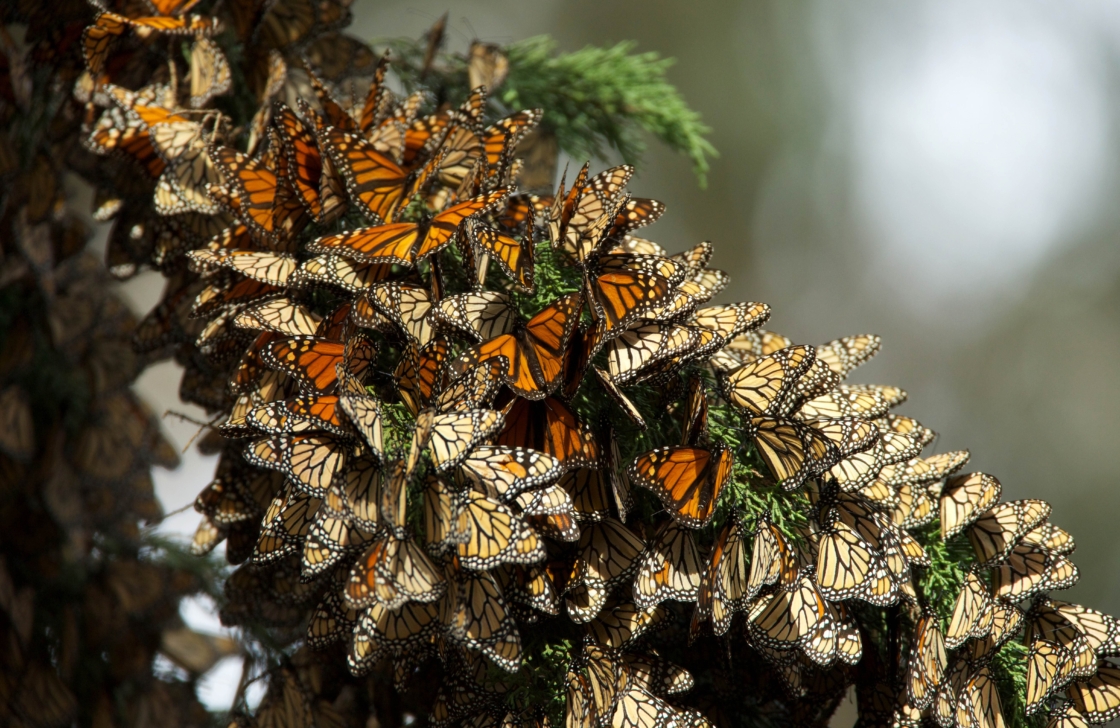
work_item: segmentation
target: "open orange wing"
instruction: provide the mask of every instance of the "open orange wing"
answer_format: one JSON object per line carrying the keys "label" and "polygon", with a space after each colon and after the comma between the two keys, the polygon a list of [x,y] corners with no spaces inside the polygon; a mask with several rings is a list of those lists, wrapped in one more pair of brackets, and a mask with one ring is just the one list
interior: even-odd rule
{"label": "open orange wing", "polygon": [[629,480],[654,492],[675,520],[689,528],[701,528],[711,520],[720,494],[730,475],[734,463],[731,451],[722,447],[711,450],[689,447],[664,447],[639,455],[628,469]]}
{"label": "open orange wing", "polygon": [[327,149],[334,164],[345,180],[351,198],[360,202],[368,216],[376,223],[389,222],[406,197],[408,173],[388,157],[375,150],[371,144],[359,137],[329,126],[322,134],[322,146]]}

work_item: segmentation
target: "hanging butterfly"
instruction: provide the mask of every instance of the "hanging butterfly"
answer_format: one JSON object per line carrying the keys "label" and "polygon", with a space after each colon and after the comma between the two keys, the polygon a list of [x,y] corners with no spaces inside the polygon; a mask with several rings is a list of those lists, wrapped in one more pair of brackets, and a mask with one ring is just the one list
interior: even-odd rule
{"label": "hanging butterfly", "polygon": [[547,397],[560,383],[563,356],[576,323],[581,303],[581,294],[575,293],[556,300],[526,323],[516,325],[513,332],[498,335],[468,349],[449,365],[453,376],[459,376],[468,369],[483,363],[500,358],[506,363],[500,379],[516,394],[527,399],[538,400]]}

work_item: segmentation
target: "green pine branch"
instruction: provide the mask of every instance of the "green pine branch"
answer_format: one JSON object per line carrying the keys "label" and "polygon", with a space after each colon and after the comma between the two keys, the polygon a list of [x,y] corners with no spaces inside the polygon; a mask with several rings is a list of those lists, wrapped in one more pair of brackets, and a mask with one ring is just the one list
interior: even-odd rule
{"label": "green pine branch", "polygon": [[[623,42],[609,48],[586,47],[573,53],[556,53],[556,42],[546,36],[537,36],[503,48],[510,61],[509,75],[493,95],[507,109],[543,108],[542,129],[555,135],[559,147],[575,159],[606,159],[614,150],[628,163],[638,165],[646,148],[642,133],[649,133],[675,151],[688,156],[701,185],[705,187],[710,158],[718,154],[706,137],[711,131],[665,76],[675,61],[652,52],[633,54],[634,42]],[[409,92],[424,87],[432,92],[436,104],[459,104],[469,93],[466,59],[458,56],[441,56],[442,62],[421,73],[425,49],[424,44],[413,39],[396,39],[386,42],[392,53],[393,69]],[[496,119],[505,113],[493,113]]]}
{"label": "green pine branch", "polygon": [[501,100],[511,108],[546,108],[544,123],[554,130],[561,148],[577,159],[588,157],[604,158],[608,146],[616,149],[628,163],[637,164],[645,148],[639,132],[643,130],[655,136],[672,149],[688,156],[702,185],[706,184],[709,157],[717,156],[716,150],[705,137],[711,131],[666,79],[666,72],[675,60],[660,58],[656,52],[632,53],[635,42],[621,42],[610,48],[586,47],[573,53],[555,54],[556,42],[546,36],[537,36],[509,46],[510,74],[499,93]]}

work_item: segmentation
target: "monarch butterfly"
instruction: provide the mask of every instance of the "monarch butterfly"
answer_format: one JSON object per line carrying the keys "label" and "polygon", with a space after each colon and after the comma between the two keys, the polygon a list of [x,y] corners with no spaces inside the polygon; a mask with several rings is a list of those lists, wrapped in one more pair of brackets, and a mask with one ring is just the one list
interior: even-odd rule
{"label": "monarch butterfly", "polygon": [[545,554],[544,547],[537,534],[506,506],[490,498],[483,493],[472,489],[463,496],[458,508],[457,530],[466,535],[466,540],[456,546],[461,565],[466,569],[485,570],[501,564],[530,564],[542,560]]}
{"label": "monarch butterfly", "polygon": [[652,491],[664,504],[669,514],[679,523],[690,528],[704,527],[712,518],[720,495],[732,472],[733,456],[730,450],[721,445],[709,450],[690,447],[664,447],[639,455],[626,471],[630,480]]}
{"label": "monarch butterfly", "polygon": [[1120,716],[1120,669],[1109,662],[1101,660],[1098,665],[1095,675],[1087,680],[1074,682],[1067,691],[1074,711],[1082,716],[1086,722],[1097,724],[1107,723]]}
{"label": "monarch butterfly", "polygon": [[857,335],[834,340],[822,345],[816,349],[817,358],[826,364],[833,371],[842,378],[856,367],[872,358],[881,348],[881,338],[874,335]]}
{"label": "monarch butterfly", "polygon": [[807,419],[853,417],[859,417],[865,419],[877,419],[887,414],[889,407],[886,397],[877,391],[841,385],[834,390],[804,402],[798,407],[795,415],[796,419]]}
{"label": "monarch butterfly", "polygon": [[[335,255],[326,255],[311,258],[303,262],[289,281],[292,286],[305,287],[312,282],[322,282],[342,289],[350,293],[356,293],[370,287],[375,283],[387,279],[392,273],[392,266],[372,263],[361,263]],[[358,324],[368,328],[378,328],[377,324],[367,320]],[[363,305],[360,300],[354,303],[356,307]]]}
{"label": "monarch butterfly", "polygon": [[[686,280],[681,283],[660,303],[645,309],[637,316],[641,320],[656,322],[683,320],[688,319],[700,304],[707,300],[706,291],[695,282]],[[727,368],[733,368],[743,363],[736,359],[735,365]]]}
{"label": "monarch butterfly", "polygon": [[352,568],[344,593],[346,601],[350,606],[360,609],[369,607],[394,610],[408,603],[431,603],[441,598],[447,587],[444,577],[416,542],[410,538],[400,539],[390,533],[376,540],[357,561]]}
{"label": "monarch butterfly", "polygon": [[643,610],[630,602],[620,602],[606,605],[599,615],[588,623],[587,627],[590,637],[607,649],[620,649],[667,619],[668,614],[663,607],[658,606]]}
{"label": "monarch butterfly", "polygon": [[969,678],[959,696],[955,713],[956,724],[964,728],[985,728],[1005,725],[996,684],[992,678],[989,667],[983,666]]}
{"label": "monarch butterfly", "polygon": [[987,587],[974,572],[969,572],[956,599],[950,622],[945,634],[946,647],[954,650],[970,638],[980,638],[986,635],[990,629],[991,607]]}
{"label": "monarch butterfly", "polygon": [[[607,233],[608,238],[615,239],[625,236],[632,230],[651,224],[659,219],[665,210],[664,204],[654,199],[629,197],[618,209],[615,218]],[[675,255],[673,259],[678,259],[687,264],[688,261]],[[653,254],[664,255],[663,251]]]}
{"label": "monarch butterfly", "polygon": [[701,445],[707,441],[708,433],[708,402],[704,382],[698,377],[692,377],[689,381],[686,399],[682,413],[683,417],[681,429],[682,435],[682,444],[692,446]]}
{"label": "monarch butterfly", "polygon": [[282,286],[296,269],[297,263],[295,257],[267,252],[260,252],[244,250],[223,250],[219,251],[195,250],[188,253],[188,257],[198,268],[228,268],[254,280],[276,286]]}
{"label": "monarch butterfly", "polygon": [[638,609],[645,610],[655,606],[666,600],[696,602],[700,588],[702,571],[702,560],[691,530],[682,527],[674,521],[668,521],[647,545],[641,558],[633,586],[634,601]]}
{"label": "monarch butterfly", "polygon": [[611,515],[610,497],[606,480],[608,474],[597,468],[578,468],[564,473],[560,479],[558,484],[566,490],[572,500],[577,519],[584,523],[598,521]]}
{"label": "monarch butterfly", "polygon": [[301,580],[310,581],[334,567],[340,560],[372,539],[372,535],[352,527],[344,517],[330,514],[321,506],[309,528],[303,544],[301,567]]}
{"label": "monarch butterfly", "polygon": [[606,518],[583,529],[577,546],[578,554],[572,569],[572,581],[601,588],[604,592],[631,579],[639,564],[638,560],[645,547],[644,542],[623,524],[613,518]]}
{"label": "monarch butterfly", "polygon": [[410,343],[403,353],[394,374],[397,384],[397,389],[407,408],[415,417],[423,409],[429,406],[442,383],[443,365],[448,355],[449,347],[445,340],[436,338],[422,348]]}
{"label": "monarch butterfly", "polygon": [[[217,167],[236,202],[234,212],[257,234],[267,239],[272,239],[277,231],[276,220],[278,181],[275,169],[270,166],[265,158],[251,159],[238,151],[225,147],[211,147],[209,153],[212,163]],[[210,187],[210,195],[214,196],[215,188]]]}
{"label": "monarch butterfly", "polygon": [[[210,185],[221,185],[225,180],[208,154],[208,145],[214,136],[205,134],[203,123],[191,121],[158,107],[142,105],[134,102],[126,107],[148,127],[147,135],[152,147],[160,156],[166,165],[158,180],[154,199],[157,212],[167,216],[189,211],[210,215],[218,213],[218,207],[209,195]],[[127,102],[121,100],[122,106]]]}
{"label": "monarch butterfly", "polygon": [[506,606],[500,587],[489,572],[459,572],[456,606],[450,617],[448,632],[450,637],[472,649],[480,651],[508,672],[516,672],[521,667],[521,649],[520,636],[516,623]]}
{"label": "monarch butterfly", "polygon": [[[559,595],[552,579],[545,568],[540,565],[515,565],[500,567],[493,572],[501,585],[505,594],[511,599],[511,605],[525,606],[553,616],[559,614]],[[535,616],[526,613],[523,617],[526,621],[531,621]]]}
{"label": "monarch butterfly", "polygon": [[1000,564],[992,573],[992,590],[993,596],[1007,600],[1017,600],[1027,598],[1042,590],[1059,590],[1068,588],[1076,583],[1079,578],[1079,571],[1076,566],[1062,555],[1052,554],[1036,547],[1021,545],[1012,550],[1005,563]]}
{"label": "monarch butterfly", "polygon": [[455,295],[444,298],[439,302],[433,315],[440,324],[456,328],[478,341],[485,341],[514,330],[517,319],[508,295],[496,292],[482,292]]}
{"label": "monarch butterfly", "polygon": [[234,325],[242,328],[260,331],[269,331],[292,336],[311,336],[315,334],[322,317],[285,297],[281,297],[250,307],[240,312],[234,320]]}
{"label": "monarch butterfly", "polygon": [[263,432],[271,434],[288,434],[312,431],[324,431],[340,437],[349,437],[353,432],[339,415],[339,397],[331,395],[310,395],[266,404],[251,411],[246,418],[250,425]]}
{"label": "monarch butterfly", "polygon": [[277,435],[270,440],[270,447],[278,452],[280,457],[279,469],[283,472],[304,492],[316,498],[324,497],[334,478],[344,469],[351,450],[335,438],[319,434]]}
{"label": "monarch butterfly", "polygon": [[584,165],[573,182],[571,189],[565,195],[563,178],[554,200],[549,217],[550,239],[554,247],[568,257],[581,262],[588,259],[608,224],[614,221],[616,204],[634,171],[630,165],[622,165],[603,171],[588,180],[588,166]]}
{"label": "monarch butterfly", "polygon": [[434,402],[435,408],[439,411],[452,411],[467,408],[489,408],[493,401],[501,384],[497,374],[500,362],[492,362],[476,367],[451,382],[439,393]]}
{"label": "monarch butterfly", "polygon": [[721,380],[724,396],[730,403],[759,415],[767,415],[779,412],[796,383],[814,362],[814,350],[807,346],[796,346],[782,349],[768,356],[761,357],[732,372]]}
{"label": "monarch butterfly", "polygon": [[299,545],[306,536],[313,519],[321,504],[321,500],[302,493],[296,493],[289,489],[285,494],[277,497],[262,520],[263,526],[251,559],[251,563],[258,564],[274,563],[298,551]]}
{"label": "monarch butterfly", "polygon": [[746,331],[754,329],[764,324],[770,318],[770,307],[763,303],[745,302],[706,307],[693,311],[692,320],[695,324],[717,333],[721,343],[726,342]]}
{"label": "monarch butterfly", "polygon": [[[373,654],[381,648],[395,655],[401,655],[426,643],[442,627],[441,614],[442,610],[439,601],[425,602],[410,601],[397,608],[391,609],[376,602],[363,613],[354,629],[354,643],[351,648],[352,656],[360,639],[371,643],[367,650]],[[358,665],[367,665],[377,660],[372,658],[360,661]],[[348,663],[352,657],[348,654]]]}
{"label": "monarch butterfly", "polygon": [[211,35],[221,30],[217,19],[195,15],[180,17],[139,17],[133,18],[106,11],[97,14],[94,24],[85,29],[82,40],[86,67],[94,77],[99,76],[104,68],[113,39],[124,33],[126,28],[133,27],[174,35]]}
{"label": "monarch butterfly", "polygon": [[270,343],[260,351],[261,359],[269,368],[284,372],[296,378],[302,386],[314,392],[332,393],[338,380],[336,365],[343,364],[356,376],[361,376],[372,361],[376,350],[372,342],[362,337],[357,337],[348,344],[312,337],[299,336],[279,339]]}
{"label": "monarch butterfly", "polygon": [[803,566],[803,562],[808,556],[795,548],[764,513],[755,526],[752,542],[751,557],[747,583],[747,602],[752,601],[763,587],[774,584],[784,587],[792,586]]}
{"label": "monarch butterfly", "polygon": [[497,204],[503,200],[508,191],[502,189],[458,203],[438,213],[425,225],[414,223],[401,223],[381,224],[375,227],[361,228],[337,235],[322,237],[316,240],[309,246],[309,251],[317,253],[333,253],[369,262],[394,263],[405,266],[412,266],[417,260],[435,254],[451,243],[463,222]]}
{"label": "monarch butterfly", "polygon": [[508,500],[523,492],[554,482],[564,471],[557,459],[545,453],[526,448],[495,446],[477,446],[459,463],[458,476],[469,481],[475,489],[486,493],[490,496]]}
{"label": "monarch butterfly", "polygon": [[412,472],[421,450],[428,449],[436,472],[453,468],[463,460],[475,445],[491,436],[503,423],[503,416],[501,412],[490,410],[471,410],[440,414],[425,409],[417,418],[416,428],[412,441],[406,472]]}
{"label": "monarch butterfly", "polygon": [[[1039,619],[1051,614],[1084,636],[1088,646],[1101,656],[1115,652],[1120,646],[1120,623],[1112,616],[1073,603],[1052,599],[1042,599],[1032,610]],[[1046,639],[1054,639],[1050,635]]]}
{"label": "monarch butterfly", "polygon": [[459,376],[469,368],[499,358],[504,358],[506,367],[500,374],[502,381],[520,397],[535,400],[546,398],[559,384],[563,356],[576,323],[582,295],[575,293],[556,300],[524,324],[517,325],[512,333],[495,336],[467,350],[450,364],[452,375]]}
{"label": "monarch butterfly", "polygon": [[722,635],[727,633],[735,613],[745,609],[749,601],[754,595],[750,592],[748,571],[750,564],[747,554],[744,530],[738,520],[726,524],[718,535],[700,581],[696,611],[693,621],[693,634],[697,631],[702,621],[711,619],[715,634]]}
{"label": "monarch butterfly", "polygon": [[358,619],[358,610],[346,606],[337,592],[328,590],[314,611],[308,624],[306,639],[313,648],[321,650],[350,636]]}
{"label": "monarch butterfly", "polygon": [[380,403],[376,398],[349,392],[338,397],[338,405],[361,436],[366,445],[375,456],[379,457],[383,454],[382,435],[382,416]]}
{"label": "monarch butterfly", "polygon": [[823,620],[830,620],[827,604],[816,588],[810,576],[806,575],[793,584],[761,598],[753,605],[748,615],[748,626],[753,637],[765,645],[781,649],[788,649],[797,645],[805,645]]}
{"label": "monarch butterfly", "polygon": [[[313,131],[287,106],[275,101],[272,114],[280,130],[279,137],[286,155],[289,179],[303,203],[316,221],[325,222],[344,212],[346,204],[342,180],[336,175],[328,157],[323,156]],[[307,109],[305,115],[314,113]]]}
{"label": "monarch butterfly", "polygon": [[428,344],[432,339],[434,331],[430,317],[432,306],[430,294],[426,289],[419,286],[393,282],[377,283],[358,300],[367,302],[401,329],[411,342],[422,347]]}
{"label": "monarch butterfly", "polygon": [[981,565],[992,565],[1004,559],[1016,545],[1022,536],[1047,518],[1050,512],[1050,506],[1045,501],[1029,499],[999,503],[989,510],[973,523],[968,532],[969,540]]}
{"label": "monarch butterfly", "polygon": [[415,188],[407,185],[409,174],[386,155],[376,150],[371,143],[357,136],[334,126],[329,126],[319,131],[320,149],[326,149],[334,168],[341,173],[352,201],[360,203],[360,210],[376,225],[383,225],[391,221],[400,205],[415,193]]}
{"label": "monarch butterfly", "polygon": [[687,692],[694,687],[695,681],[689,671],[660,657],[655,651],[651,653],[628,653],[622,656],[624,667],[628,674],[628,683],[633,683],[658,696],[668,696]]}
{"label": "monarch butterfly", "polygon": [[929,614],[922,616],[917,622],[914,631],[907,676],[907,695],[911,706],[919,711],[924,710],[931,704],[942,681],[947,664],[946,645],[937,617]]}
{"label": "monarch butterfly", "polygon": [[479,257],[479,274],[476,276],[482,284],[487,260],[492,258],[509,278],[525,293],[531,294],[536,290],[533,274],[533,251],[532,226],[528,227],[525,237],[520,241],[472,218],[467,220],[465,229],[467,239],[474,250],[474,254]]}
{"label": "monarch butterfly", "polygon": [[[884,467],[913,459],[921,453],[922,447],[919,441],[909,436],[880,430],[878,441],[868,450],[850,455],[828,469],[827,477],[835,481],[844,492],[856,492],[868,487],[879,475]],[[891,497],[898,495],[883,485],[883,490]],[[932,518],[932,501],[929,502],[929,511]]]}
{"label": "monarch butterfly", "polygon": [[878,439],[876,429],[867,422],[853,418],[848,418],[801,423],[778,418],[755,417],[750,420],[750,431],[756,447],[770,471],[786,490],[796,490],[808,480],[824,472],[851,455],[870,449]]}
{"label": "monarch butterfly", "polygon": [[1075,548],[1075,544],[1071,535],[1063,529],[1049,523],[1043,522],[1022,536],[1021,543],[1030,546],[1038,546],[1051,553],[1064,555],[1072,552]]}
{"label": "monarch butterfly", "polygon": [[615,382],[624,383],[633,379],[646,368],[662,360],[677,356],[695,347],[700,339],[698,330],[690,326],[675,324],[666,325],[658,324],[650,324],[626,330],[610,342],[607,354],[608,371]]}
{"label": "monarch butterfly", "polygon": [[205,36],[197,36],[190,55],[190,94],[189,103],[192,108],[203,108],[211,98],[225,93],[230,89],[231,75],[229,65],[217,44]]}
{"label": "monarch butterfly", "polygon": [[596,254],[590,259],[582,262],[584,273],[584,287],[593,320],[600,321],[606,338],[612,338],[626,329],[647,310],[664,302],[683,278],[683,268],[666,258],[655,256],[639,256],[628,254]]}
{"label": "monarch butterfly", "polygon": [[1026,685],[1026,714],[1031,715],[1038,711],[1049,696],[1065,687],[1072,679],[1072,670],[1074,663],[1074,657],[1068,649],[1056,643],[1043,639],[1036,639],[1031,642],[1027,660]]}
{"label": "monarch butterfly", "polygon": [[860,599],[879,606],[897,603],[899,593],[884,555],[870,543],[863,538],[860,532],[847,523],[834,511],[830,511],[828,518],[822,526],[818,550],[816,569],[816,581],[822,594],[831,601],[842,601],[846,599]]}
{"label": "monarch butterfly", "polygon": [[491,89],[498,87],[504,80],[509,70],[509,60],[498,45],[480,42],[476,40],[472,42],[468,52],[468,71],[469,87],[476,88],[481,86]]}

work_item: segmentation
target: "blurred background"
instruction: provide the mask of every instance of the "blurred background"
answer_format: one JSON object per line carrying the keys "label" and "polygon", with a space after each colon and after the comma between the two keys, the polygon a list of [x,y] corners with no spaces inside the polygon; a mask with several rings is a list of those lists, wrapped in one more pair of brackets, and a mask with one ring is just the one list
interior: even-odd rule
{"label": "blurred background", "polygon": [[[901,410],[941,433],[938,450],[971,449],[970,468],[998,475],[1007,498],[1044,497],[1055,505],[1051,521],[1074,533],[1082,582],[1064,595],[1090,606],[1120,614],[1120,489],[1111,457],[1120,447],[1120,206],[1115,203],[1120,166],[1120,5],[1104,0],[1045,2],[1030,0],[915,0],[904,4],[875,0],[759,0],[678,2],[669,0],[458,0],[355,0],[352,34],[367,40],[420,35],[449,8],[448,50],[464,53],[473,39],[504,44],[540,34],[551,34],[564,52],[626,40],[678,60],[669,78],[712,128],[711,140],[720,153],[702,190],[686,161],[652,142],[631,190],[666,202],[668,213],[644,234],[676,252],[707,238],[717,245],[713,264],[734,276],[719,301],[762,300],[773,307],[770,327],[800,342],[819,344],[844,334],[877,333],[885,339],[882,354],[853,375],[857,381],[897,384],[910,392]],[[189,449],[179,470],[157,473],[157,486],[167,512],[189,505],[212,473],[213,463]],[[178,374],[169,363],[146,373],[139,387],[158,410],[192,411],[177,403]],[[216,707],[230,702],[239,665],[208,675],[206,699]],[[158,297],[158,275],[126,283],[125,294],[145,313]],[[165,521],[164,530],[190,535],[198,517],[190,509]],[[165,427],[181,448],[198,428],[168,416]],[[207,604],[194,603],[185,616],[199,627],[216,624]]]}

